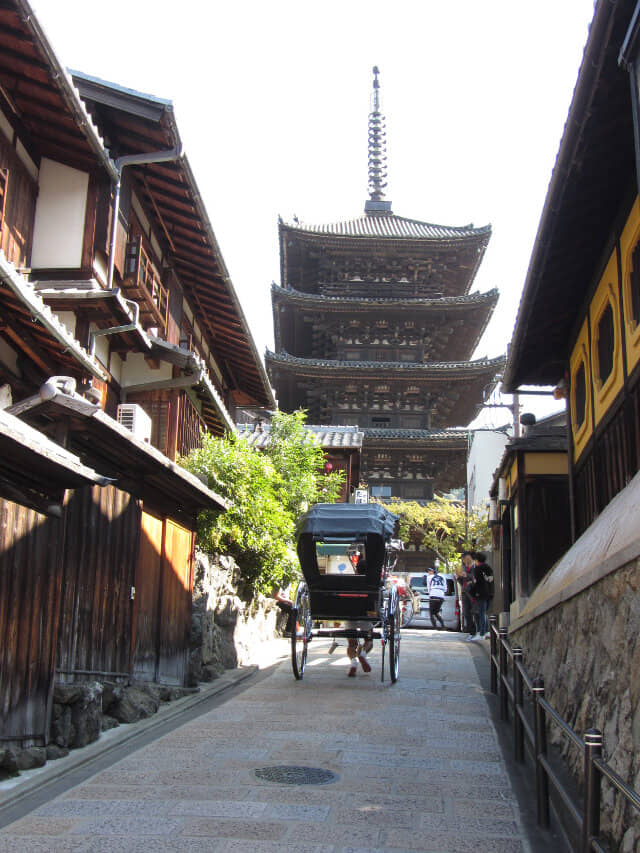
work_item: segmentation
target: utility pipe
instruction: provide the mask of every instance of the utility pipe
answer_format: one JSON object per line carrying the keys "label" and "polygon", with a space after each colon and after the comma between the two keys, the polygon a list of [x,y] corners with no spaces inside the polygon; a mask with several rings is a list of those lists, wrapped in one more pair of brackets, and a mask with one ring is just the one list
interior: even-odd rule
{"label": "utility pipe", "polygon": [[109,257],[107,289],[111,290],[113,286],[113,280],[115,260],[115,253],[120,202],[122,171],[126,166],[135,165],[142,165],[175,161],[183,157],[182,146],[171,149],[146,153],[123,155],[114,161],[117,174],[115,185],[115,192],[113,208],[113,216],[109,252]]}

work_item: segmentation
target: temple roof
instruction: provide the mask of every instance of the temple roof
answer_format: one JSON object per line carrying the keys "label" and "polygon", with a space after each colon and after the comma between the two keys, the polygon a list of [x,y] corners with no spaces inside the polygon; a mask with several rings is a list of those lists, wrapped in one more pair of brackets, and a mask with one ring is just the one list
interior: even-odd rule
{"label": "temple roof", "polygon": [[492,374],[499,371],[504,367],[505,357],[501,356],[491,359],[482,359],[474,361],[417,363],[409,362],[342,361],[298,358],[285,353],[276,354],[267,349],[265,359],[278,365],[294,367],[298,366],[314,372],[318,371],[330,373],[346,369],[348,371],[356,367],[359,372],[373,372],[398,373],[405,374],[415,372],[420,373],[427,378],[445,378],[447,374],[454,374],[462,378],[474,376],[480,373],[487,373]]}
{"label": "temple roof", "polygon": [[369,309],[377,311],[382,307],[388,308],[396,306],[400,307],[421,308],[437,311],[456,309],[473,308],[477,309],[486,305],[496,305],[500,294],[497,289],[459,296],[430,298],[405,296],[399,297],[370,296],[362,297],[323,295],[303,292],[291,287],[285,289],[274,282],[271,286],[273,297],[291,302],[298,302],[307,307],[338,309],[343,308],[352,311],[357,307],[365,310]]}
{"label": "temple roof", "polygon": [[462,241],[484,237],[488,240],[491,235],[491,225],[476,228],[471,224],[461,227],[438,225],[404,217],[391,213],[376,213],[363,215],[353,219],[324,224],[316,224],[288,223],[281,219],[279,223],[280,229],[309,235],[410,240],[431,241],[437,242]]}
{"label": "temple roof", "polygon": [[409,442],[422,445],[426,444],[430,446],[449,445],[441,449],[453,449],[458,450],[462,448],[466,450],[469,439],[469,431],[465,429],[437,430],[405,429],[363,428],[362,432],[366,443],[372,443],[376,440],[382,440],[386,442]]}
{"label": "temple roof", "polygon": [[[338,449],[361,450],[364,432],[355,426],[312,425],[304,424],[308,437],[308,442],[316,444],[325,449]],[[271,424],[265,423],[260,430],[256,430],[253,424],[240,424],[236,426],[238,432],[253,446],[262,449],[269,445]]]}

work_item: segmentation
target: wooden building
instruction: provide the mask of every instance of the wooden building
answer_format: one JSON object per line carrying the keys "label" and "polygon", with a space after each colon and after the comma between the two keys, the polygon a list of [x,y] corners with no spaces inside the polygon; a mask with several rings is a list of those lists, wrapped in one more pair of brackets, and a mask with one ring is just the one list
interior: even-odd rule
{"label": "wooden building", "polygon": [[470,360],[497,303],[497,291],[469,293],[490,237],[490,228],[440,226],[398,216],[384,198],[385,181],[384,118],[380,110],[378,72],[374,69],[373,105],[369,120],[369,197],[362,217],[323,225],[279,222],[281,284],[271,286],[276,350],[267,354],[266,363],[282,409],[289,411],[304,407],[312,423],[357,426],[364,434],[360,474],[374,497],[430,500],[436,491],[464,486],[468,435],[465,426],[475,417],[505,360]]}
{"label": "wooden building", "polygon": [[[511,615],[510,640],[526,649],[528,671],[544,677],[548,700],[580,733],[592,725],[605,731],[604,754],[626,783],[637,786],[640,770],[640,643],[638,565],[640,550],[640,214],[638,203],[639,127],[640,5],[634,0],[597,0],[583,57],[529,265],[503,383],[506,392],[516,392],[521,385],[556,386],[558,395],[567,397],[569,513],[566,522],[567,544],[543,579],[524,591]],[[640,833],[606,782],[602,829],[615,849],[636,849]],[[513,529],[504,516],[513,513],[513,505],[505,501],[501,511],[503,528],[512,539]],[[527,538],[540,534],[540,518],[528,524]],[[530,516],[540,511],[535,505],[526,508]],[[579,775],[582,757],[573,757]]]}
{"label": "wooden building", "polygon": [[515,616],[551,567],[570,545],[570,529],[567,431],[566,416],[563,412],[524,427],[524,435],[512,438],[507,444],[492,483],[489,523],[492,528],[498,559],[494,561],[496,595],[492,607],[493,612]]}
{"label": "wooden building", "polygon": [[217,434],[232,428],[243,407],[273,407],[273,396],[182,147],[171,103],[79,75],[73,81],[57,58],[27,0],[8,0],[0,10],[0,427],[0,708],[0,741],[26,745],[47,742],[53,680],[141,679],[184,684],[190,624],[194,534],[200,509],[224,510],[227,503],[174,461],[199,443],[201,428]]}

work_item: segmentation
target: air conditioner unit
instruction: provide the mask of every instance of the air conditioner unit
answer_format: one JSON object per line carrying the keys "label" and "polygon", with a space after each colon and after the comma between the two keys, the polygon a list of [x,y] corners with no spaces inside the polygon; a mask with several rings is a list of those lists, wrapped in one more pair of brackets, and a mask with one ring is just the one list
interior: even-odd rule
{"label": "air conditioner unit", "polygon": [[149,416],[139,404],[119,404],[117,411],[117,417],[118,423],[128,429],[139,439],[150,443],[152,422]]}

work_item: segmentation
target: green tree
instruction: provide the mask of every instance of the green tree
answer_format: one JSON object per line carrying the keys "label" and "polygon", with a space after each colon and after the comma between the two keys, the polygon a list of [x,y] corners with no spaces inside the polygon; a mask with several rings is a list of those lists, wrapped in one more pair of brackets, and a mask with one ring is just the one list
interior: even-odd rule
{"label": "green tree", "polygon": [[433,551],[449,569],[459,562],[461,551],[468,549],[486,549],[490,541],[490,531],[486,520],[475,509],[466,514],[464,506],[459,503],[438,496],[424,506],[414,502],[403,502],[396,499],[386,504],[388,508],[400,517],[400,535],[403,541],[423,545]]}
{"label": "green tree", "polygon": [[295,526],[309,505],[319,502],[334,502],[339,494],[343,479],[342,472],[323,474],[324,453],[304,427],[304,411],[291,414],[277,413],[272,422],[270,440],[265,451],[254,449],[243,435],[229,434],[220,439],[203,433],[201,446],[179,462],[192,473],[205,476],[210,487],[230,502],[229,508],[223,512],[203,512],[198,522],[197,541],[200,547],[233,556],[240,568],[247,593],[257,592],[270,593],[275,587],[288,585],[299,569],[294,547]]}

